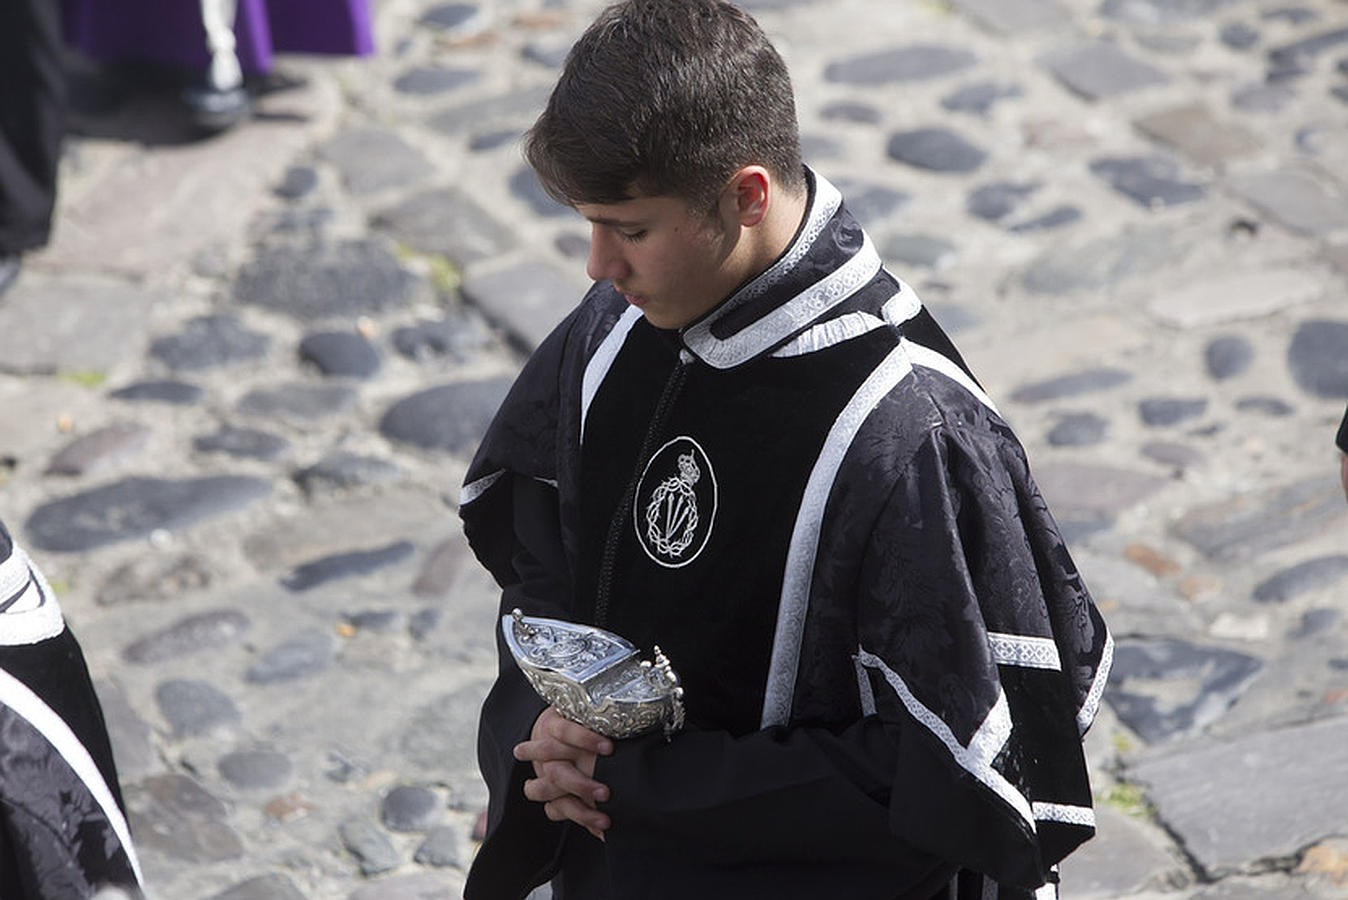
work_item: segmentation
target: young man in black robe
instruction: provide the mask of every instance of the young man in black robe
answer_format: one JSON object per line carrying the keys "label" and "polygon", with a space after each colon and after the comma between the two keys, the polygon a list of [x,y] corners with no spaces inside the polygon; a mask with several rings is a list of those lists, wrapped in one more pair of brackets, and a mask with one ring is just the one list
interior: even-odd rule
{"label": "young man in black robe", "polygon": [[607,9],[574,47],[546,109],[526,140],[526,154],[546,186],[592,222],[591,291],[530,359],[490,428],[466,477],[460,508],[474,550],[504,588],[501,609],[603,626],[648,651],[658,643],[683,679],[688,726],[683,732],[613,741],[562,717],[535,694],[507,651],[482,714],[478,756],[491,793],[487,836],[468,877],[468,900],[520,897],[549,879],[558,898],[1022,898],[1054,895],[1055,864],[1094,832],[1090,790],[1080,740],[1099,703],[1113,645],[1030,476],[1021,446],[910,288],[888,272],[834,186],[801,164],[792,90],[781,59],[749,16],[721,0],[632,0]]}

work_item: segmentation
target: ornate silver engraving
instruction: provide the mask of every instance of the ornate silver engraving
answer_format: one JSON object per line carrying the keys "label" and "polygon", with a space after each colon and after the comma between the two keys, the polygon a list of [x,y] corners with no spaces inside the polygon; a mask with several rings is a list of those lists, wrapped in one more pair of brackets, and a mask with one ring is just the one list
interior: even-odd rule
{"label": "ornate silver engraving", "polygon": [[654,663],[640,660],[636,648],[623,638],[604,629],[542,617],[525,617],[518,608],[501,620],[502,636],[520,668],[537,692],[567,718],[608,737],[620,739],[662,729],[668,738],[684,725],[683,691],[667,657],[656,646]]}

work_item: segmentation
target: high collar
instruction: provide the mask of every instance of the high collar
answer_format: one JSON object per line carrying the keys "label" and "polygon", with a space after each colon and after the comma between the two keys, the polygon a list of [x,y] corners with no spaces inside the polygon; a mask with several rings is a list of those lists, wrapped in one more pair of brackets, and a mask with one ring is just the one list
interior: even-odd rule
{"label": "high collar", "polygon": [[808,206],[799,230],[780,258],[708,313],[682,330],[684,347],[697,358],[718,369],[729,369],[769,352],[803,331],[870,281],[881,270],[881,261],[870,239],[844,207],[839,190],[808,166],[805,171],[810,188]]}

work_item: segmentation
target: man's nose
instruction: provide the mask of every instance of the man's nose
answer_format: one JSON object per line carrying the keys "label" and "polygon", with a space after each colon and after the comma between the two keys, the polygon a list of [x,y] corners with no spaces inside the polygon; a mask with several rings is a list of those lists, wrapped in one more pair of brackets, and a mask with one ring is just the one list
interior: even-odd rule
{"label": "man's nose", "polygon": [[589,277],[596,281],[607,279],[620,280],[630,272],[619,250],[616,239],[601,226],[592,226],[590,249],[586,270]]}

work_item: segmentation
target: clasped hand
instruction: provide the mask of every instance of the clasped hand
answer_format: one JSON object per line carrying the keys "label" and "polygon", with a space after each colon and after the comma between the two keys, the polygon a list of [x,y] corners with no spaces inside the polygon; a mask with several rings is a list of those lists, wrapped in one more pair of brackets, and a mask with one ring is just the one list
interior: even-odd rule
{"label": "clasped hand", "polygon": [[613,753],[613,741],[563,717],[550,705],[535,720],[530,739],[514,746],[513,755],[517,760],[531,762],[536,777],[525,782],[524,793],[528,799],[543,803],[546,816],[553,821],[573,821],[601,840],[611,824],[609,817],[597,809],[597,803],[609,800],[609,788],[593,778],[598,756]]}

